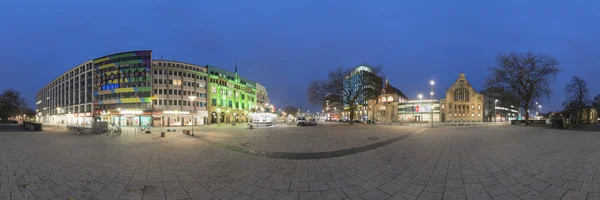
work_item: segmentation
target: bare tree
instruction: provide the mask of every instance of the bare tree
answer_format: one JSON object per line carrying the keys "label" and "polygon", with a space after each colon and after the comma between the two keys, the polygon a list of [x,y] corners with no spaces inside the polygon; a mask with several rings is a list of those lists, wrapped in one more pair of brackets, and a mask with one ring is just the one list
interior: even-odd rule
{"label": "bare tree", "polygon": [[597,110],[598,111],[600,111],[600,95],[598,95],[594,97],[592,103],[591,101],[591,106]]}
{"label": "bare tree", "polygon": [[564,90],[568,98],[563,102],[563,106],[570,108],[569,110],[574,110],[577,116],[576,123],[580,124],[581,117],[583,109],[588,106],[590,102],[589,93],[586,81],[576,76],[574,76],[569,84],[567,84]]}
{"label": "bare tree", "polygon": [[540,100],[544,97],[549,98],[552,91],[548,84],[555,79],[557,74],[561,71],[559,67],[559,63],[553,56],[528,52],[519,54],[515,53],[511,53],[499,54],[496,58],[496,66],[490,68],[491,73],[486,80],[486,87],[496,87],[502,89],[519,101],[519,106],[525,110],[526,125],[529,123],[529,109],[535,101]]}
{"label": "bare tree", "polygon": [[0,117],[2,120],[19,115],[26,114],[25,111],[29,109],[29,107],[26,102],[26,100],[22,97],[21,92],[13,89],[5,89],[0,96]]}
{"label": "bare tree", "polygon": [[289,114],[293,116],[296,116],[299,110],[300,109],[296,107],[291,105],[286,106],[283,110],[286,114]]}
{"label": "bare tree", "polygon": [[[376,98],[380,93],[382,84],[380,79],[380,73],[383,71],[381,66],[371,67],[370,71],[364,71],[353,69],[345,69],[341,67],[336,68],[329,71],[327,80],[316,80],[309,83],[308,92],[308,100],[314,105],[322,105],[327,100],[332,103],[340,103],[347,107],[349,112],[350,124],[354,124],[355,113],[357,106],[365,102],[370,99]],[[366,73],[357,77],[357,73]]]}

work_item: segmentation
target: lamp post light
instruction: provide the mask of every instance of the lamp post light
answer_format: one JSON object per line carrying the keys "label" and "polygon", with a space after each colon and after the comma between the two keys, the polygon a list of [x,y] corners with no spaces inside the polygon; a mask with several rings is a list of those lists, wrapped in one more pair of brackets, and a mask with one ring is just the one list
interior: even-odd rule
{"label": "lamp post light", "polygon": [[496,105],[498,101],[498,100],[497,98],[494,102],[494,122],[496,122]]}
{"label": "lamp post light", "polygon": [[191,101],[194,107],[194,108],[192,116],[192,130],[191,135],[194,136],[194,125],[196,125],[196,114],[195,116],[196,112],[196,104],[195,102],[196,96],[189,96],[189,98]]}
{"label": "lamp post light", "polygon": [[431,103],[430,107],[431,111],[430,109],[431,115],[431,127],[435,126],[432,124],[434,123],[433,120],[434,116],[433,109],[433,99],[434,101],[433,94],[434,96],[433,88],[435,83],[432,79],[430,82],[431,88],[430,97],[431,95],[431,100],[430,104]]}
{"label": "lamp post light", "polygon": [[420,116],[419,123],[421,127],[422,122],[421,124],[422,120],[422,106],[423,104],[422,99],[423,95],[421,94],[419,94],[418,97],[420,101],[420,105],[421,107],[419,111]]}
{"label": "lamp post light", "polygon": [[539,112],[541,116],[540,119],[543,117],[542,112],[542,105],[541,104],[537,107],[539,107]]}

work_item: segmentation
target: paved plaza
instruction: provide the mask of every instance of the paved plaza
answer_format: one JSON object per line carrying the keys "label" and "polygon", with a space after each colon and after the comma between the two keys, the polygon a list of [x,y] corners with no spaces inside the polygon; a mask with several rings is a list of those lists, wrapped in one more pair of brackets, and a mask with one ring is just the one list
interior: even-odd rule
{"label": "paved plaza", "polygon": [[[596,132],[569,131],[530,127],[498,126],[434,128],[375,125],[344,125],[322,124],[315,127],[281,126],[267,130],[251,130],[240,127],[212,127],[200,128],[194,138],[180,133],[168,133],[164,139],[155,131],[151,134],[135,134],[128,132],[121,136],[81,135],[62,129],[46,128],[45,132],[30,132],[6,125],[0,125],[0,199],[244,199],[481,199],[600,199],[600,142],[600,134]],[[388,139],[394,141],[368,150],[362,149],[342,156],[320,159],[287,159],[255,155],[244,149],[296,153],[309,153],[339,150],[377,144]],[[255,145],[236,148],[225,148],[219,144],[239,145],[241,139]],[[377,137],[379,141],[364,140],[369,137]],[[305,144],[313,137],[315,144]]]}

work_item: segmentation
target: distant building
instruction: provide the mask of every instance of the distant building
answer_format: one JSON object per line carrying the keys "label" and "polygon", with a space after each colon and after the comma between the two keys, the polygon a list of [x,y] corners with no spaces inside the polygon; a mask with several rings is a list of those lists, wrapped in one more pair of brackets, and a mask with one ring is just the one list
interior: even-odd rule
{"label": "distant building", "polygon": [[368,118],[377,122],[395,122],[400,120],[399,115],[399,105],[409,101],[405,94],[398,89],[390,85],[388,80],[386,78],[386,83],[383,89],[381,95],[377,99],[369,100],[368,113]]}
{"label": "distant building", "polygon": [[343,110],[344,106],[343,106],[342,102],[340,102],[341,97],[337,95],[332,94],[327,96],[322,105],[322,113],[326,115],[326,119],[329,120],[339,120],[340,118],[340,114]]}
{"label": "distant building", "polygon": [[460,73],[459,77],[456,81],[446,92],[446,98],[441,100],[442,109],[442,122],[463,121],[472,121],[479,122],[483,121],[483,116],[484,96],[476,92],[466,79],[464,73]]}
{"label": "distant building", "polygon": [[484,97],[484,104],[483,121],[490,122],[497,122],[508,121],[513,120],[518,118],[519,114],[519,104],[517,100],[508,98],[506,97],[510,95],[502,94],[506,92],[499,88],[489,88],[480,92]]}
{"label": "distant building", "polygon": [[256,83],[256,90],[257,100],[257,104],[262,105],[269,104],[270,102],[270,98],[269,100],[267,89],[262,85],[258,83]]}
{"label": "distant building", "polygon": [[[366,90],[367,91],[358,97],[356,101],[358,106],[355,110],[354,120],[366,121],[368,118],[367,112],[368,102],[370,100],[376,99],[378,94],[381,94],[382,84],[382,78],[376,75],[370,67],[366,65],[360,65],[353,70],[351,74],[346,77],[343,85],[352,91]],[[345,104],[344,109],[343,115],[344,119],[349,119],[349,105]],[[366,80],[365,84],[360,82]],[[345,99],[344,102],[348,102]]]}

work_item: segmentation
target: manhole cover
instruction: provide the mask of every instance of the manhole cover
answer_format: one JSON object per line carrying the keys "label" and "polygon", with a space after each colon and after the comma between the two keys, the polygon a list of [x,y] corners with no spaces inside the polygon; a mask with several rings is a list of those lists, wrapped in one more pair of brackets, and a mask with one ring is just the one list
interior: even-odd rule
{"label": "manhole cover", "polygon": [[246,143],[242,143],[241,146],[248,147],[252,147],[253,145],[254,144]]}
{"label": "manhole cover", "polygon": [[370,137],[366,139],[373,140],[377,140],[379,138],[375,137]]}

